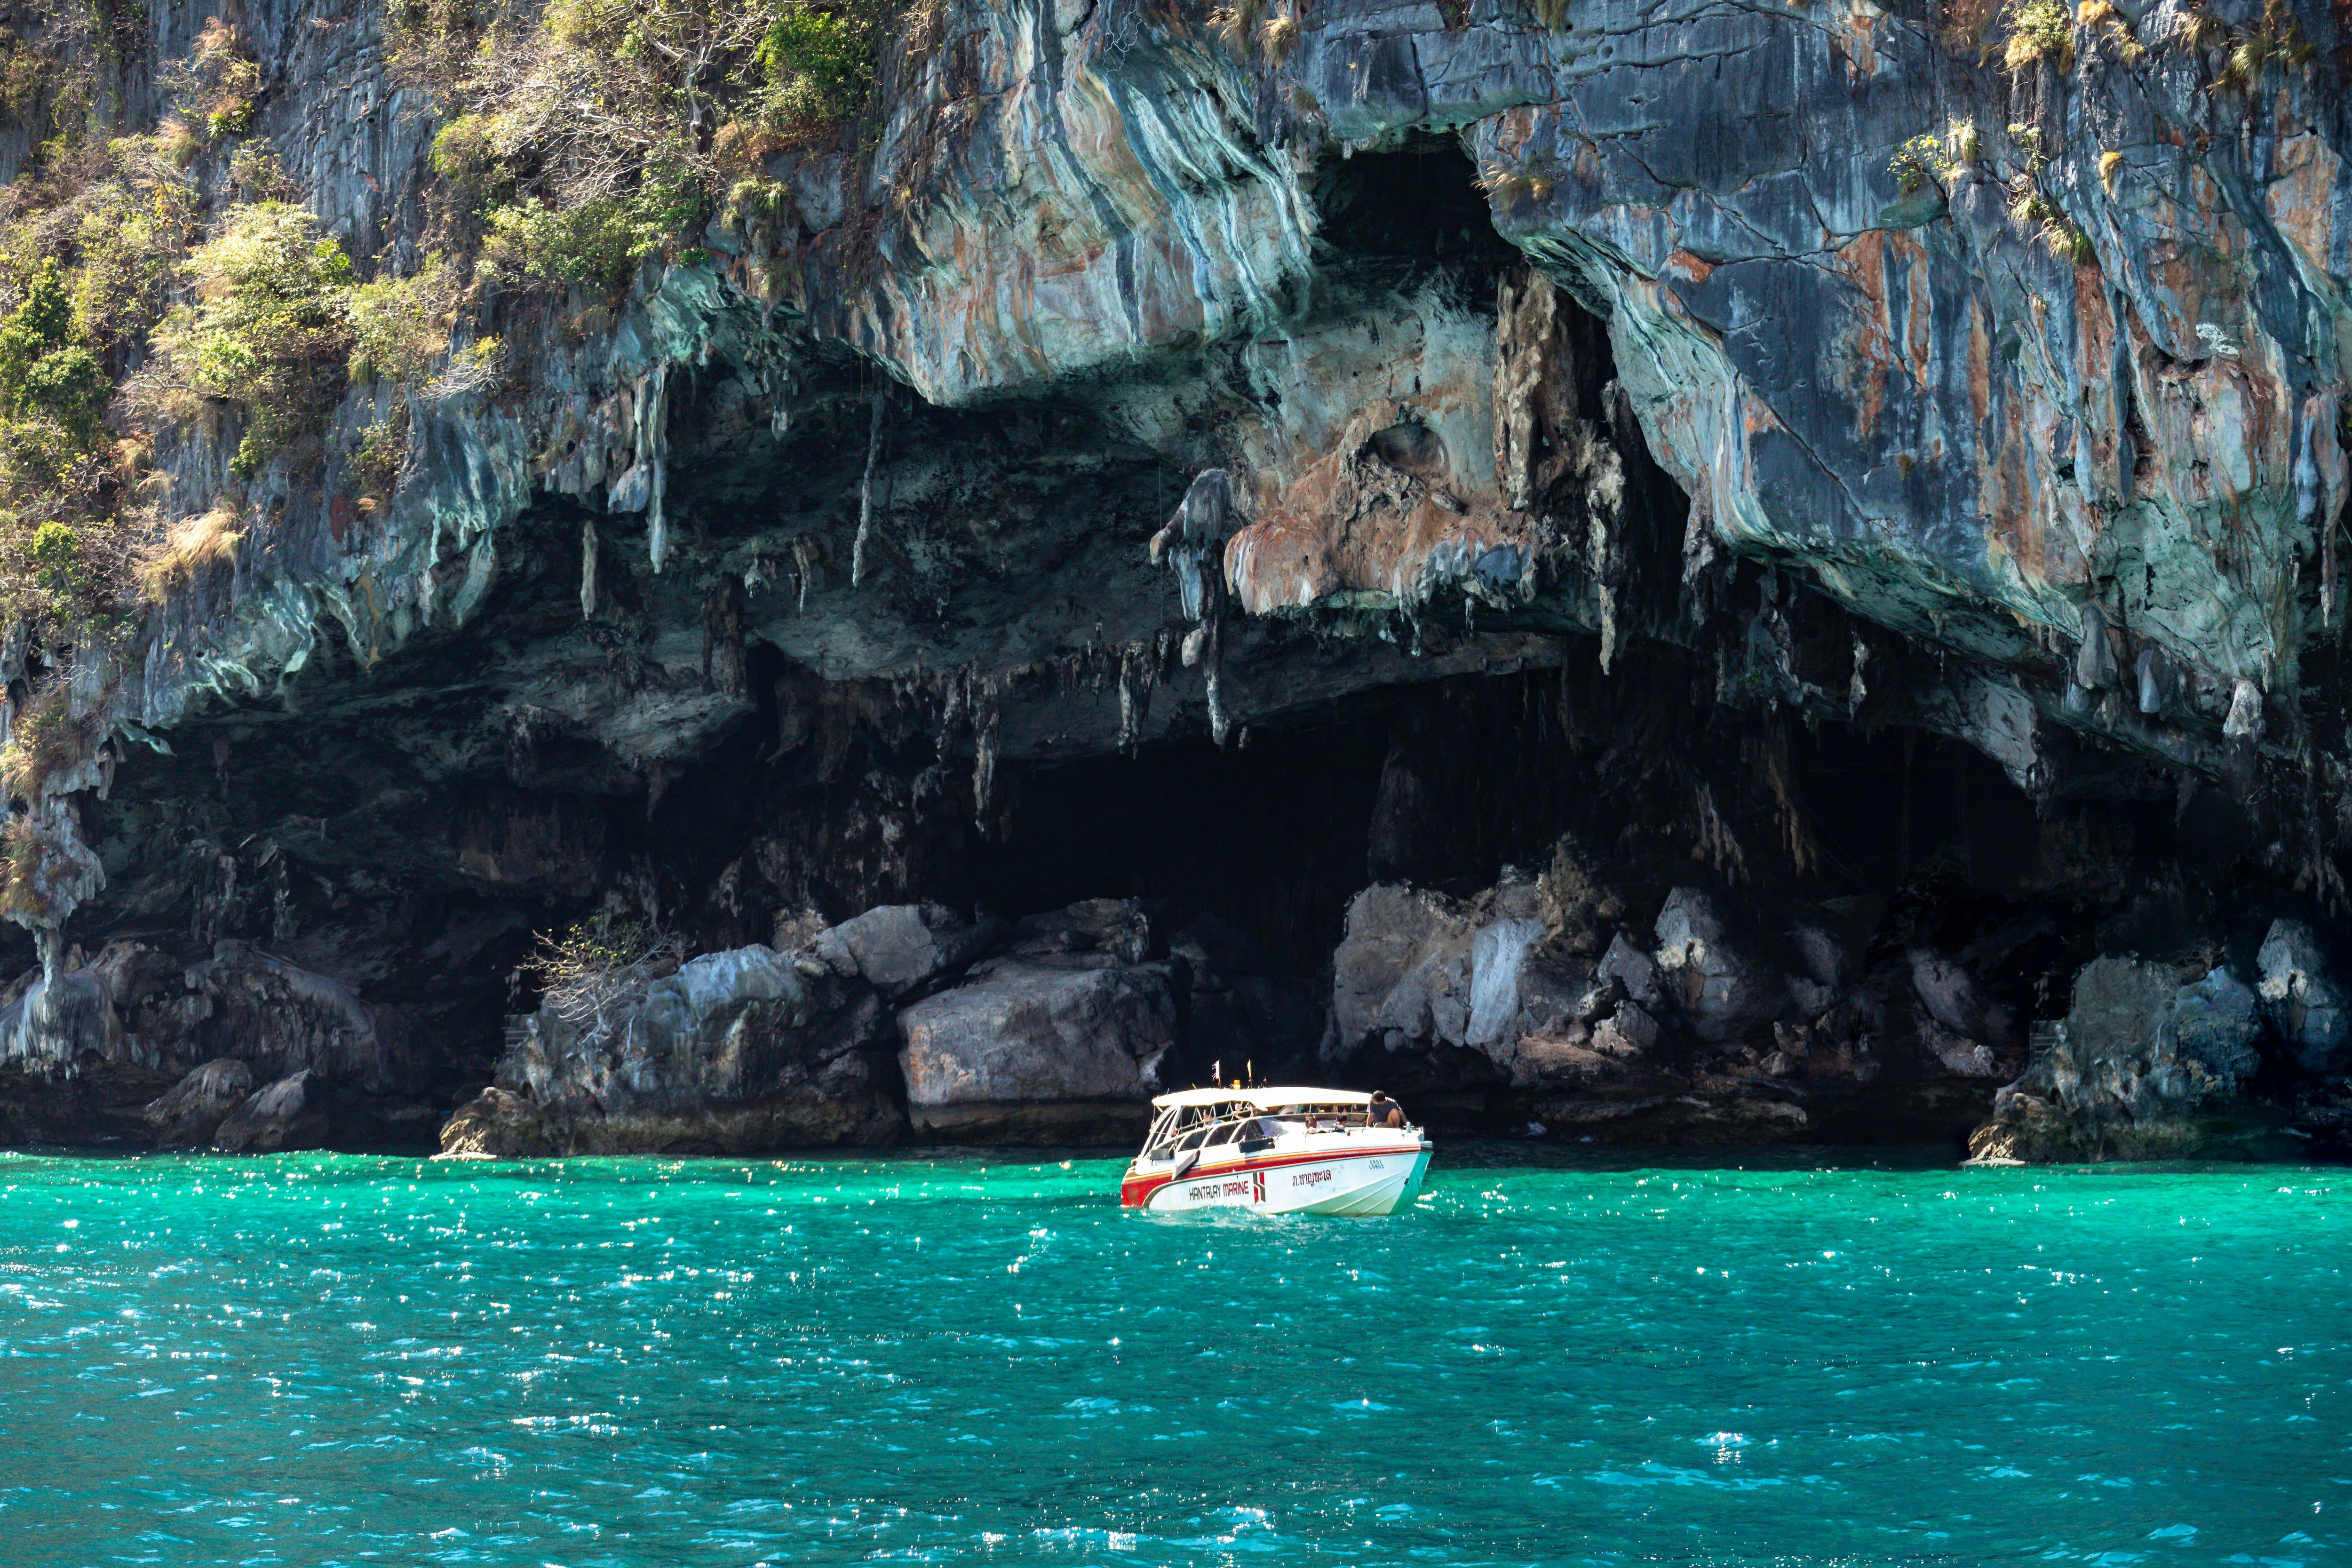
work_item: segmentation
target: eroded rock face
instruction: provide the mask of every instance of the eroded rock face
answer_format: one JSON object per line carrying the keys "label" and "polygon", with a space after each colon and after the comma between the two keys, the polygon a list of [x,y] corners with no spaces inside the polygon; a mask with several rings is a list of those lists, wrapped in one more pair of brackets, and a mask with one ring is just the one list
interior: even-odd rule
{"label": "eroded rock face", "polygon": [[2261,973],[2260,994],[2271,1022],[2292,1046],[2297,1062],[2308,1071],[2324,1072],[2342,1067],[2352,1040],[2352,1000],[2330,974],[2327,958],[2315,932],[2303,921],[2281,919],[2272,926],[2257,955]]}
{"label": "eroded rock face", "polygon": [[268,1084],[248,1096],[218,1125],[213,1139],[226,1152],[265,1153],[325,1147],[330,1134],[330,1116],[316,1073],[305,1068]]}
{"label": "eroded rock face", "polygon": [[147,1105],[142,1117],[155,1131],[157,1143],[166,1147],[199,1147],[211,1143],[221,1126],[254,1093],[254,1076],[247,1063],[232,1058],[221,1058],[197,1067],[164,1095]]}
{"label": "eroded rock face", "polygon": [[986,949],[993,933],[965,920],[942,905],[886,905],[824,931],[816,939],[812,951],[841,974],[860,976],[886,998],[896,1000],[913,994]]}
{"label": "eroded rock face", "polygon": [[1701,1037],[1717,1042],[1771,1022],[1788,1007],[1785,981],[1743,948],[1708,895],[1697,888],[1677,888],[1670,894],[1655,922],[1655,958],[1664,987]]}
{"label": "eroded rock face", "polygon": [[2277,1119],[2235,1098],[2261,1065],[2255,1043],[2261,1032],[2249,990],[2223,969],[2185,986],[2163,965],[2135,959],[2106,956],[2080,971],[2064,1026],[2038,1039],[2025,1075],[1999,1092],[1992,1118],[1971,1135],[1970,1150],[1977,1159],[2037,1162],[2189,1157],[2281,1152],[2292,1146],[2276,1133]]}
{"label": "eroded rock face", "polygon": [[1148,1121],[1148,1100],[1164,1088],[1161,1067],[1179,1042],[1178,977],[1165,963],[1070,970],[1006,960],[990,963],[963,984],[905,1008],[897,1018],[908,1114],[918,1137],[946,1142],[1128,1142],[1139,1136]]}
{"label": "eroded rock face", "polygon": [[845,980],[812,956],[792,957],[755,945],[696,958],[611,1003],[597,1016],[570,1017],[547,1007],[521,1021],[499,1067],[498,1084],[460,1108],[442,1131],[445,1152],[500,1155],[625,1152],[734,1152],[767,1148],[894,1142],[904,1128],[880,1057],[888,1015],[863,980]]}
{"label": "eroded rock face", "polygon": [[[497,393],[414,398],[353,384],[314,442],[243,476],[230,417],[163,431],[143,490],[170,521],[234,502],[245,542],[158,606],[127,652],[0,647],[0,686],[60,678],[82,746],[20,814],[39,861],[16,910],[43,937],[0,1021],[0,1069],[50,1085],[238,1058],[264,1079],[444,1094],[489,1077],[530,938],[602,907],[690,930],[697,959],[589,1039],[542,1016],[453,1138],[483,1145],[711,1147],[896,1135],[887,1018],[996,983],[959,979],[997,941],[970,908],[1032,770],[1245,742],[1446,677],[1603,674],[1541,721],[1576,738],[1643,881],[1623,910],[1571,914],[1497,869],[1562,825],[1497,826],[1533,789],[1476,787],[1505,754],[1392,744],[1354,864],[1279,906],[1337,944],[1327,1029],[1313,960],[1195,962],[1167,984],[1174,1036],[1214,1059],[1301,1060],[1496,1109],[1685,1106],[1707,1136],[1819,1130],[1827,1106],[1905,1093],[1933,1121],[2012,1075],[2032,985],[1920,919],[1847,946],[1814,907],[1824,821],[1893,812],[1887,759],[1803,800],[1790,732],[1961,737],[2036,814],[1990,833],[1948,799],[1958,859],[2014,858],[1969,890],[2070,911],[2042,979],[2078,966],[2129,868],[2180,847],[2102,803],[2229,816],[2200,880],[2239,903],[2181,912],[2168,953],[2336,886],[2352,766],[2314,647],[2335,635],[2345,462],[2347,168],[2338,14],[2288,5],[2316,58],[2220,89],[2215,45],[2282,25],[2256,0],[2147,7],[2075,27],[2067,54],[1995,71],[1932,17],[1849,0],[1798,10],[1598,0],[1550,28],[1518,6],[1317,3],[1281,52],[1232,45],[1198,7],[951,0],[934,18],[950,47],[887,52],[869,121],[769,157],[770,216],[716,215],[597,304],[500,286],[476,294],[511,370]],[[438,242],[424,205],[432,113],[384,76],[380,5],[327,26],[257,14],[247,27],[268,89],[254,125],[330,234],[398,268]],[[2340,1075],[2352,1034],[2320,926],[2283,921],[2262,948],[2260,1014],[2305,1074]],[[1168,935],[1126,900],[1023,921],[1012,955],[1060,987],[1150,968]],[[398,416],[411,433],[396,493],[359,504],[354,438]],[[2238,996],[2221,988],[2173,1012],[2184,1061],[2242,1032]],[[1038,1104],[1066,1100],[1100,1029],[1039,1033]],[[1906,749],[1896,864],[1835,873],[1885,894],[1916,876]],[[1701,687],[1721,724],[1675,731],[1648,697]],[[171,5],[150,16],[156,66],[183,55],[195,17]],[[1118,1023],[1097,1065],[1145,1060],[1151,1030]],[[718,959],[814,934],[814,961]]]}

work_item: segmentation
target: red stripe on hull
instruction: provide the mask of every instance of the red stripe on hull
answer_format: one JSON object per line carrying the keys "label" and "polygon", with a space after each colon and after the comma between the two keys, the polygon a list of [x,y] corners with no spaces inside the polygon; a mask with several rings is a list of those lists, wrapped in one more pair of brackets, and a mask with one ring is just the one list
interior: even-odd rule
{"label": "red stripe on hull", "polygon": [[[1299,1153],[1258,1161],[1244,1161],[1237,1163],[1194,1167],[1181,1179],[1187,1182],[1228,1179],[1234,1176],[1274,1170],[1299,1164],[1330,1163],[1370,1157],[1417,1156],[1423,1151],[1419,1143],[1388,1148],[1361,1148],[1344,1152]],[[1122,1206],[1145,1206],[1158,1191],[1179,1179],[1171,1174],[1129,1175],[1122,1182],[1121,1199]]]}

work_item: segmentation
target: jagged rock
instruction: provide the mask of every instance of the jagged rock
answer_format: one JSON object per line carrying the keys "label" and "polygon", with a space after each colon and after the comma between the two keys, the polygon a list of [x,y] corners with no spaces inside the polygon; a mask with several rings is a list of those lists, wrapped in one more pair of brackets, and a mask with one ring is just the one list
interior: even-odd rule
{"label": "jagged rock", "polygon": [[908,1111],[918,1136],[944,1141],[1121,1142],[1141,1131],[1150,1098],[1162,1089],[1161,1064],[1178,1043],[1177,1000],[1169,964],[1150,963],[1104,970],[1062,971],[1009,960],[994,962],[970,980],[901,1010],[898,1019]]}
{"label": "jagged rock", "polygon": [[2231,1018],[2241,1016],[2226,975],[2182,987],[2164,966],[2137,959],[2103,957],[2084,966],[2076,977],[2070,1011],[2063,1026],[2040,1037],[2023,1076],[1996,1094],[1993,1114],[1969,1138],[1976,1159],[2040,1162],[2281,1153],[2285,1142],[2275,1135],[2275,1122],[2232,1100],[2259,1060]]}
{"label": "jagged rock", "polygon": [[1547,935],[1543,922],[1530,919],[1500,920],[1479,929],[1472,939],[1468,1018],[1463,1043],[1495,1054],[1494,1047],[1522,1033],[1521,974],[1534,948]]}
{"label": "jagged rock", "polygon": [[2226,968],[2215,968],[2202,980],[2180,988],[2176,996],[2173,1013],[2175,1041],[2181,1053],[2204,1064],[2215,1076],[2239,1081],[2250,1079],[2260,1068],[2261,1058],[2256,1044],[2263,1033],[2260,1002],[2256,993],[2237,980]]}
{"label": "jagged rock", "polygon": [[1012,954],[1050,967],[1099,968],[1140,963],[1151,957],[1157,942],[1150,910],[1138,901],[1102,899],[1079,901],[1056,911],[1025,917],[1017,923]]}
{"label": "jagged rock", "polygon": [[1657,1023],[1640,1006],[1630,1001],[1620,1004],[1613,1013],[1592,1026],[1593,1048],[1612,1057],[1631,1058],[1642,1056],[1657,1044],[1660,1032]]}
{"label": "jagged rock", "polygon": [[822,932],[815,940],[813,950],[841,975],[859,975],[887,999],[906,997],[983,951],[995,933],[965,920],[945,906],[935,904],[880,906]]}
{"label": "jagged rock", "polygon": [[887,1015],[869,986],[826,972],[811,977],[788,958],[758,944],[695,958],[608,1005],[601,1017],[567,1017],[547,1008],[525,1020],[499,1066],[496,1098],[469,1102],[442,1131],[443,1148],[450,1152],[739,1152],[765,1148],[893,1142],[904,1131],[884,1070]]}
{"label": "jagged rock", "polygon": [[37,973],[21,995],[0,1015],[0,1062],[19,1062],[36,1072],[72,1074],[85,1057],[110,1062],[122,1054],[123,1036],[108,991],[99,976],[84,970],[68,973]]}
{"label": "jagged rock", "polygon": [[1454,991],[1467,989],[1469,921],[1456,902],[1442,894],[1401,884],[1376,884],[1358,894],[1349,904],[1343,938],[1333,956],[1332,1046],[1336,1056],[1378,1044],[1392,1051],[1449,1037],[1458,1044],[1465,1033],[1470,1011]]}
{"label": "jagged rock", "polygon": [[189,971],[213,1004],[200,1037],[214,1055],[234,1055],[264,1073],[289,1075],[306,1068],[335,1081],[373,1089],[396,1090],[409,1087],[414,1073],[404,1028],[396,1018],[387,1018],[335,979],[278,959],[242,941],[225,940],[216,944],[214,958]]}
{"label": "jagged rock", "polygon": [[1948,1032],[1971,1039],[1991,1039],[2006,1036],[2006,1018],[1990,1009],[1973,977],[1960,964],[1945,955],[1928,949],[1914,948],[1906,954],[1913,991],[1934,1021]]}
{"label": "jagged rock", "polygon": [[219,1125],[214,1136],[217,1147],[232,1152],[269,1152],[322,1147],[327,1143],[331,1120],[315,1073],[304,1068],[268,1084],[247,1098]]}
{"label": "jagged rock", "polygon": [[1938,1020],[1922,1021],[1918,1030],[1918,1042],[1945,1070],[1962,1078],[1991,1079],[2001,1075],[2001,1064],[1991,1048],[1984,1043],[1943,1026]]}
{"label": "jagged rock", "polygon": [[166,1147],[201,1146],[213,1142],[224,1121],[254,1094],[254,1075],[245,1061],[221,1058],[194,1068],[170,1090],[145,1107],[142,1117],[155,1131],[157,1142]]}
{"label": "jagged rock", "polygon": [[1739,947],[1710,897],[1698,888],[1674,889],[1655,921],[1656,956],[1663,984],[1696,1033],[1704,1039],[1721,1042],[1769,1023],[1788,1006],[1788,991],[1780,976]]}
{"label": "jagged rock", "polygon": [[1374,1048],[1383,1053],[1375,1076],[1409,1093],[1466,1082],[1510,1082],[1522,1039],[1532,1034],[1557,1034],[1606,1005],[1610,987],[1596,987],[1591,962],[1556,952],[1540,918],[1541,894],[1531,883],[1506,882],[1465,903],[1426,889],[1381,883],[1360,893],[1349,906],[1345,937],[1333,957],[1333,1001],[1325,1059],[1333,1066]]}
{"label": "jagged rock", "polygon": [[202,1026],[215,1015],[215,1001],[182,963],[169,953],[139,941],[109,942],[87,968],[105,987],[135,1058],[164,1066],[199,1061],[203,1054]]}
{"label": "jagged rock", "polygon": [[1804,967],[1804,978],[1818,987],[1833,993],[1846,984],[1848,960],[1844,941],[1825,927],[1814,924],[1801,924],[1790,930],[1790,941]]}
{"label": "jagged rock", "polygon": [[2261,974],[2260,995],[2272,1024],[2291,1045],[2297,1061],[2308,1070],[2325,1073],[2342,1064],[2352,1037],[2352,1009],[2346,994],[2329,973],[2326,953],[2313,930],[2302,921],[2282,919],[2273,923],[2257,955]]}
{"label": "jagged rock", "polygon": [[473,1158],[525,1158],[567,1152],[569,1141],[557,1135],[547,1109],[525,1096],[492,1084],[458,1107],[438,1134],[441,1152],[446,1156]]}
{"label": "jagged rock", "polygon": [[1636,946],[1621,931],[1612,939],[1596,971],[1599,979],[1617,981],[1631,997],[1646,1008],[1663,1005],[1664,994],[1657,963]]}

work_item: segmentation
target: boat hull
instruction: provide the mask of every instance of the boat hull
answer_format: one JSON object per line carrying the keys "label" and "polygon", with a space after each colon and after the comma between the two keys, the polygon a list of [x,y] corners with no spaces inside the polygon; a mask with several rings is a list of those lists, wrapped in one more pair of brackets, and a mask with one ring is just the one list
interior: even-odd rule
{"label": "boat hull", "polygon": [[1270,1152],[1264,1156],[1201,1165],[1180,1174],[1132,1166],[1122,1187],[1122,1204],[1160,1213],[1217,1209],[1271,1214],[1307,1214],[1367,1217],[1389,1215],[1416,1195],[1430,1160],[1430,1146],[1418,1142],[1310,1152]]}

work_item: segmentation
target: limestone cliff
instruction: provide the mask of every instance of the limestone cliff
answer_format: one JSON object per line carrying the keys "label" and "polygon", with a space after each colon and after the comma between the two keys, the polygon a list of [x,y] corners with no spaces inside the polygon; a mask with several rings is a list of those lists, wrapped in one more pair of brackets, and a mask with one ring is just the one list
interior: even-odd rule
{"label": "limestone cliff", "polygon": [[[2345,21],[2319,4],[1759,5],[958,0],[876,14],[871,92],[763,142],[730,88],[822,6],[714,7],[676,142],[695,186],[602,275],[569,275],[524,242],[590,211],[580,142],[518,142],[478,53],[455,97],[417,68],[421,16],[459,41],[595,37],[606,10],[158,0],[143,19],[28,12],[16,45],[61,85],[17,95],[0,153],[29,234],[52,235],[75,123],[153,136],[184,171],[108,174],[173,216],[142,331],[101,342],[119,479],[76,468],[145,547],[147,589],[98,622],[28,608],[0,655],[14,765],[5,910],[36,940],[0,1039],[26,1127],[141,1133],[130,1108],[206,1061],[247,1063],[254,1099],[308,1071],[348,1127],[392,1128],[473,1098],[478,1147],[716,1146],[910,1136],[1083,1135],[1087,1117],[1240,1052],[1439,1096],[1465,1125],[1683,1137],[1958,1135],[1990,1114],[1999,1084],[2085,1127],[2032,1021],[2131,1015],[2084,964],[2130,952],[2176,984],[2328,986],[2352,798],[2336,550],[2347,495],[2352,199]],[[582,1037],[541,1008],[532,941],[596,912],[674,936],[688,960],[618,1034]],[[2343,1062],[2278,1001],[2226,1079],[2326,1139]],[[931,902],[976,936],[910,989],[833,965],[818,937],[870,909]],[[326,246],[316,287],[268,273],[278,347],[231,376],[215,348],[264,230]],[[1101,897],[1136,900],[1151,937],[1042,949],[1013,922]],[[2284,918],[2311,947],[2273,983],[2264,936]],[[641,157],[599,201],[645,204],[663,166]],[[2137,1147],[2088,1134],[2000,1143],[2058,1152]]]}

